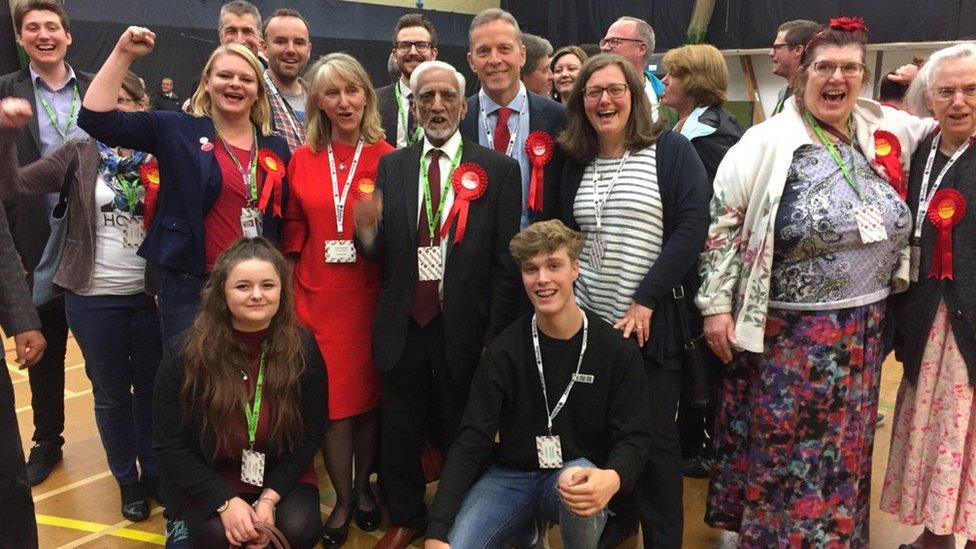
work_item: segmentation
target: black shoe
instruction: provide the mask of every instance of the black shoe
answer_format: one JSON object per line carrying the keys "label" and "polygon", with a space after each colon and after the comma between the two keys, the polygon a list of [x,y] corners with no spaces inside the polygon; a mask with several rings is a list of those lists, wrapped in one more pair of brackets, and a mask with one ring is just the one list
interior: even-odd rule
{"label": "black shoe", "polygon": [[699,455],[692,458],[686,458],[682,460],[682,472],[684,477],[704,479],[709,477],[710,464],[707,458],[701,455]]}
{"label": "black shoe", "polygon": [[380,527],[382,520],[382,511],[377,503],[373,510],[369,511],[366,511],[356,508],[354,512],[354,519],[357,526],[362,532],[372,532],[376,530]]}
{"label": "black shoe", "polygon": [[155,500],[158,504],[162,505],[162,501],[159,494],[159,476],[145,476],[140,481],[143,487],[144,492],[148,498]]}
{"label": "black shoe", "polygon": [[149,516],[149,506],[142,483],[137,483],[121,486],[121,512],[124,517],[129,520],[135,522],[146,520]]}
{"label": "black shoe", "polygon": [[35,486],[44,481],[50,474],[55,465],[63,460],[63,453],[61,447],[55,443],[46,442],[36,444],[31,448],[29,457],[26,463],[27,476],[30,485]]}
{"label": "black shoe", "polygon": [[321,541],[322,546],[326,549],[336,549],[343,546],[347,540],[348,536],[350,517],[347,517],[346,522],[337,528],[333,528],[328,526],[324,526]]}

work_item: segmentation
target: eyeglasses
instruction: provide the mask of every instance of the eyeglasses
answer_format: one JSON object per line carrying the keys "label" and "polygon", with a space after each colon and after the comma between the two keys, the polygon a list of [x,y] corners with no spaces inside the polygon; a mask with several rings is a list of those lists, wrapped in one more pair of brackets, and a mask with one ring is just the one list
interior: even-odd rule
{"label": "eyeglasses", "polygon": [[932,88],[929,91],[933,98],[941,102],[949,102],[954,99],[957,93],[962,93],[966,100],[976,99],[976,84],[970,84],[960,88],[950,87],[944,87]]}
{"label": "eyeglasses", "polygon": [[771,45],[771,50],[776,51],[781,48],[790,48],[795,47],[791,44],[787,43],[775,44],[775,43]]}
{"label": "eyeglasses", "polygon": [[838,63],[830,61],[817,61],[812,65],[815,72],[820,76],[829,77],[833,75],[838,68],[840,68],[842,75],[847,78],[854,77],[861,75],[866,67],[863,63],[848,62],[846,63]]}
{"label": "eyeglasses", "polygon": [[410,51],[412,47],[416,48],[417,52],[422,54],[428,52],[432,46],[431,41],[399,41],[395,43],[395,48],[402,53],[406,53]]}
{"label": "eyeglasses", "polygon": [[627,38],[617,37],[608,37],[600,40],[599,44],[601,48],[605,47],[616,48],[623,42],[635,42],[642,43],[645,41],[638,39]]}
{"label": "eyeglasses", "polygon": [[603,95],[605,91],[611,98],[616,99],[622,98],[628,90],[628,85],[624,84],[612,84],[605,87],[587,87],[583,89],[583,94],[586,100],[593,101],[599,100]]}

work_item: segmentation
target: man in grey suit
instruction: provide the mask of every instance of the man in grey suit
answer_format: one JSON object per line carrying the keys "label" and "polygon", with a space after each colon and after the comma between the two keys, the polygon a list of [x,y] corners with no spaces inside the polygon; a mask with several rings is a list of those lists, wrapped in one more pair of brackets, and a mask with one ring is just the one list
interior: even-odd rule
{"label": "man in grey suit", "polygon": [[392,55],[399,70],[399,77],[393,84],[376,89],[382,126],[386,134],[385,140],[396,148],[402,148],[415,142],[421,137],[418,126],[415,122],[410,107],[412,92],[409,85],[410,77],[414,69],[422,62],[436,60],[438,54],[436,32],[432,23],[420,14],[410,13],[399,18],[394,31]]}

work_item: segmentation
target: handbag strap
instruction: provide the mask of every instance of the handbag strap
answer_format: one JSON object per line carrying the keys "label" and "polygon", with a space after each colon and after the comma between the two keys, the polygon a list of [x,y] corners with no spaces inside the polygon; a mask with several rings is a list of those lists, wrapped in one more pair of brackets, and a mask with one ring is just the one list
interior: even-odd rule
{"label": "handbag strap", "polygon": [[270,545],[275,549],[291,549],[289,543],[283,533],[273,525],[263,522],[254,522],[254,528],[260,532],[268,534],[270,541]]}
{"label": "handbag strap", "polygon": [[65,171],[61,187],[58,204],[59,209],[67,208],[66,207],[72,189],[79,163],[79,155],[77,151],[75,154],[73,154]]}

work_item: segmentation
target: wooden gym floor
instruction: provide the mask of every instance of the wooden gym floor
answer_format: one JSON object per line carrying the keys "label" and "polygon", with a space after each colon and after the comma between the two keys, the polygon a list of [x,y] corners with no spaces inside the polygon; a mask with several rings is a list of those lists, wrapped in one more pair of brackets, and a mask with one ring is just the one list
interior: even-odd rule
{"label": "wooden gym floor", "polygon": [[[41,548],[146,548],[163,545],[164,522],[159,506],[152,507],[152,516],[146,521],[134,524],[120,515],[118,488],[108,469],[94,420],[91,386],[85,374],[83,358],[74,339],[69,339],[66,367],[65,401],[66,417],[64,460],[43,483],[33,489]],[[887,416],[885,423],[879,428],[875,446],[871,520],[871,548],[888,549],[913,540],[921,528],[900,525],[889,515],[878,510],[878,501],[886,463],[896,395],[902,367],[892,357],[885,363],[882,379],[880,411]],[[685,479],[685,547],[695,549],[715,548],[720,532],[707,528],[702,521],[708,481]],[[32,426],[29,386],[26,373],[8,365],[14,385],[18,419],[25,452],[29,451]],[[370,549],[382,535],[385,525],[375,533],[364,533],[351,526],[348,549]],[[316,460],[320,486],[323,518],[328,516],[334,497],[319,456]],[[13,342],[7,338],[4,342],[8,364],[13,364]],[[561,546],[553,529],[550,533],[553,548]],[[642,544],[636,538],[627,545],[629,549],[637,548]],[[962,548],[965,541],[959,539],[957,547]]]}

